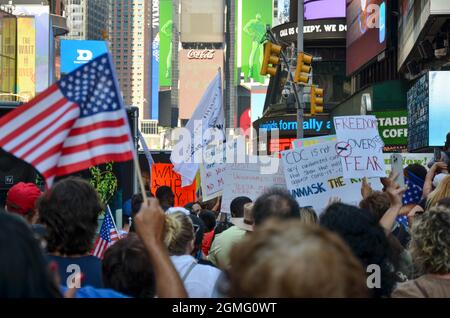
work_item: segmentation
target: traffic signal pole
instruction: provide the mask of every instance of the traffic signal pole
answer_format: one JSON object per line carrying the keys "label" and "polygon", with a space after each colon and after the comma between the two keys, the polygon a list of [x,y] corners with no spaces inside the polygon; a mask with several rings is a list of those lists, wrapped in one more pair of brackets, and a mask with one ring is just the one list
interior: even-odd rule
{"label": "traffic signal pole", "polygon": [[[303,94],[304,92],[304,85],[297,85],[298,89],[297,118],[297,139],[304,138],[303,123],[303,116],[305,107]],[[304,14],[304,0],[298,0],[298,28],[297,47],[297,51],[299,55],[304,49],[303,36]],[[295,90],[295,85],[294,88]]]}

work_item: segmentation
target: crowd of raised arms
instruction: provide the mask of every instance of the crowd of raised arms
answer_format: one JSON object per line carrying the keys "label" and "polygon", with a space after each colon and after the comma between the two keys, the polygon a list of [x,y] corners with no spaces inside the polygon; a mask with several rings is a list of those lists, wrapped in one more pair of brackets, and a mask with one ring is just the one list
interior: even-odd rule
{"label": "crowd of raised arms", "polygon": [[[361,189],[362,199],[358,206],[343,204],[344,198],[331,198],[325,211],[315,211],[310,207],[301,207],[288,191],[278,188],[270,188],[255,200],[242,196],[234,198],[230,204],[231,218],[221,214],[221,197],[205,202],[193,202],[183,207],[174,207],[174,195],[170,187],[162,186],[145,201],[140,193],[133,196],[131,225],[115,235],[120,237],[100,257],[93,255],[99,217],[105,210],[95,189],[85,180],[75,177],[64,178],[43,193],[32,183],[18,183],[8,191],[5,208],[0,210],[0,297],[56,298],[65,297],[87,298],[92,297],[175,298],[278,297],[450,297],[450,178],[445,161],[433,163],[429,169],[417,164],[406,167],[405,172],[423,180],[424,184],[420,202],[404,205],[402,199],[405,189],[395,182],[395,176],[381,179],[383,191],[374,191],[367,179],[363,180]],[[399,222],[399,216],[406,217],[407,222]]]}

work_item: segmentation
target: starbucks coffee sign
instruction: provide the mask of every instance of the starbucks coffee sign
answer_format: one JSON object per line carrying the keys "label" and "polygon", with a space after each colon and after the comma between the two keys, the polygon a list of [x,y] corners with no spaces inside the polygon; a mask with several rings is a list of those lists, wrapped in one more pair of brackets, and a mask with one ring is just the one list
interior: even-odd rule
{"label": "starbucks coffee sign", "polygon": [[208,59],[210,60],[214,58],[215,54],[215,50],[208,49],[202,50],[196,50],[192,49],[188,51],[187,55],[188,59],[199,59],[201,60]]}

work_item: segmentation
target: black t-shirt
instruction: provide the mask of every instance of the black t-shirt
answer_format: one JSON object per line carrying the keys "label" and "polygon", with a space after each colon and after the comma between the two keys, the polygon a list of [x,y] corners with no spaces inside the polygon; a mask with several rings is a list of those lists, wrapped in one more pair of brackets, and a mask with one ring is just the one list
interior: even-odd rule
{"label": "black t-shirt", "polygon": [[67,282],[69,277],[69,282],[74,276],[79,270],[84,276],[81,287],[87,286],[91,286],[97,288],[103,288],[102,273],[102,265],[101,260],[96,257],[92,256],[72,257],[63,257],[59,256],[47,255],[47,258],[49,262],[55,261],[58,264],[59,274],[61,278],[61,285],[68,287]]}

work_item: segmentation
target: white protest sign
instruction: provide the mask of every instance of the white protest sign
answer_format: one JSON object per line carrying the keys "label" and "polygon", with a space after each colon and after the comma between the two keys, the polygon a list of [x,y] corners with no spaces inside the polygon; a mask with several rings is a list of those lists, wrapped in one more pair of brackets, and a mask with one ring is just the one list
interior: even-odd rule
{"label": "white protest sign", "polygon": [[[200,174],[202,194],[202,200],[207,201],[213,199],[221,195],[223,190],[225,180],[226,160],[226,149],[233,149],[231,148],[237,149],[237,145],[236,141],[223,144],[223,148],[222,153],[217,152],[217,146],[208,147],[205,151],[205,163],[200,166]],[[222,156],[221,160],[217,160],[221,158]]]}
{"label": "white protest sign", "polygon": [[236,163],[234,164],[227,164],[225,174],[225,185],[223,192],[221,208],[221,212],[230,213],[230,204],[233,199],[240,196],[247,196],[253,201],[254,201],[269,188],[273,186],[278,186],[284,188],[286,188],[283,172],[281,164],[278,167],[278,171],[274,174],[265,174],[261,173],[261,163]]}
{"label": "white protest sign", "polygon": [[[358,205],[361,198],[361,179],[356,178],[344,179],[342,165],[336,151],[337,141],[330,141],[299,149],[285,151],[281,153],[286,183],[288,190],[301,206],[312,206],[318,214],[321,214],[326,207],[330,198],[335,197],[339,197],[343,203]],[[379,179],[374,179],[370,181],[373,189],[378,190],[382,187]]]}
{"label": "white protest sign", "polygon": [[334,125],[337,137],[336,151],[341,160],[343,171],[344,178],[381,177],[386,177],[383,152],[384,143],[378,133],[377,122],[376,116],[370,116],[350,116],[334,117]]}

